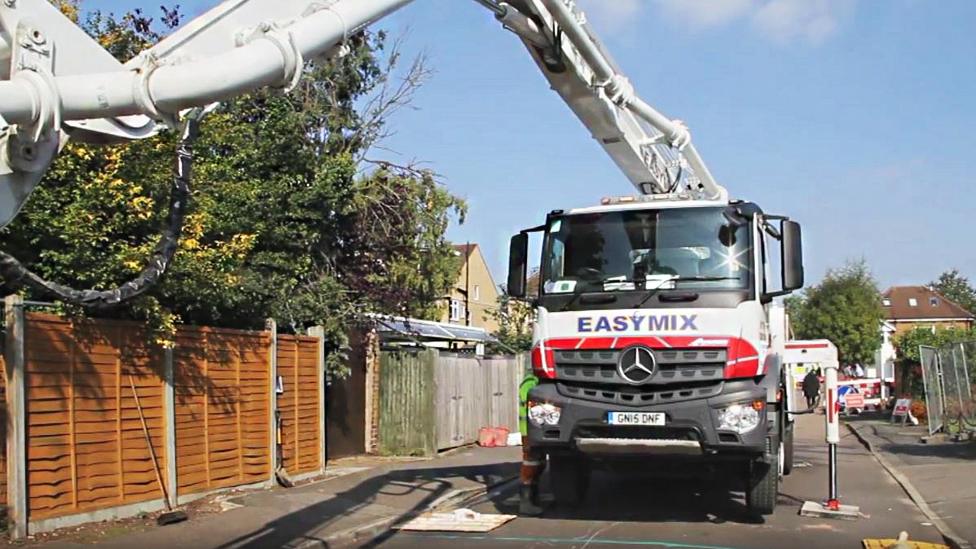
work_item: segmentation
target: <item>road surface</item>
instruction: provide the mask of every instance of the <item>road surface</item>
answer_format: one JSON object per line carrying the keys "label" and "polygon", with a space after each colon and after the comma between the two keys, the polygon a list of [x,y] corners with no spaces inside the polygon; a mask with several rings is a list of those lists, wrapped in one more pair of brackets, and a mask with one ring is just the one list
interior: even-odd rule
{"label": "road surface", "polygon": [[[863,517],[855,521],[815,519],[797,515],[803,500],[824,500],[827,488],[826,448],[823,436],[823,416],[799,416],[795,446],[797,467],[782,483],[776,513],[764,519],[753,518],[746,511],[740,489],[726,479],[663,480],[658,478],[633,478],[601,472],[594,472],[587,501],[575,510],[550,506],[541,518],[519,518],[487,534],[465,534],[389,532],[370,544],[382,548],[533,547],[566,547],[593,548],[654,547],[727,549],[766,548],[860,548],[864,538],[894,538],[904,529],[912,540],[943,543],[940,535],[894,481],[844,427],[839,452],[840,492],[843,503],[860,506]],[[475,507],[479,513],[516,513],[515,493],[510,491]]]}

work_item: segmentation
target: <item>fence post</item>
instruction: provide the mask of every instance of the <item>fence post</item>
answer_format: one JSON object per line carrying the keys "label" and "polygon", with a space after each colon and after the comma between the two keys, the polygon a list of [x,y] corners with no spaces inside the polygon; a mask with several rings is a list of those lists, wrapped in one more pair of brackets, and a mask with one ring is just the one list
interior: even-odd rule
{"label": "fence post", "polygon": [[26,433],[25,376],[25,318],[22,297],[15,295],[5,297],[5,319],[6,333],[5,350],[6,372],[6,397],[8,429],[6,445],[7,457],[7,498],[11,539],[23,539],[28,533],[28,516],[26,466]]}
{"label": "fence post", "polygon": [[277,327],[275,319],[266,319],[266,328],[270,335],[269,356],[270,382],[269,405],[270,461],[271,467],[269,481],[272,485],[275,483],[275,474],[279,467],[277,449],[278,442],[277,421]]}
{"label": "fence post", "polygon": [[176,441],[175,398],[174,347],[168,346],[163,349],[163,362],[165,383],[164,388],[164,406],[163,404],[165,426],[166,464],[168,495],[172,507],[178,506],[177,466]]}
{"label": "fence post", "polygon": [[422,381],[421,388],[424,397],[422,401],[423,406],[422,415],[425,432],[424,451],[427,456],[436,455],[438,451],[438,418],[446,417],[445,411],[437,409],[436,402],[438,391],[438,383],[442,381],[441,372],[438,366],[440,359],[440,354],[438,350],[432,348],[428,348],[420,354],[422,368],[427,372],[421,372],[422,378],[430,381],[426,385]]}
{"label": "fence post", "polygon": [[318,413],[318,424],[320,443],[319,447],[320,457],[320,472],[325,472],[327,458],[326,429],[326,423],[325,419],[326,405],[325,379],[326,375],[325,346],[324,328],[320,326],[314,326],[307,329],[308,336],[317,337],[317,354],[318,358],[317,387],[318,401],[317,405]]}

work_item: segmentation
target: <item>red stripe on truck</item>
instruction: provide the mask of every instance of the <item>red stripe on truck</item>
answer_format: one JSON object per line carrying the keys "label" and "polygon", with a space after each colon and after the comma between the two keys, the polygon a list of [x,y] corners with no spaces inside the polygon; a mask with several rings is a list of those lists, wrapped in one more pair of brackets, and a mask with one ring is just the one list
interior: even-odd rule
{"label": "red stripe on truck", "polygon": [[[556,338],[545,340],[541,347],[549,351],[556,350],[599,350],[622,349],[635,345],[642,345],[658,350],[675,349],[681,350],[690,349],[726,349],[728,354],[724,374],[725,379],[754,377],[763,373],[759,361],[759,353],[749,341],[741,338],[726,336],[641,336],[607,337],[596,337]],[[724,344],[715,344],[720,341]]]}

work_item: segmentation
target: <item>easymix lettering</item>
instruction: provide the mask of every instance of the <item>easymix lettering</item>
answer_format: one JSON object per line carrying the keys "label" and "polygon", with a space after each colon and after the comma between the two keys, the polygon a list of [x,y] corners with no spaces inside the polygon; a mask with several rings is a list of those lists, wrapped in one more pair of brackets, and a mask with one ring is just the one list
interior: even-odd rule
{"label": "easymix lettering", "polygon": [[578,331],[582,333],[598,332],[661,331],[698,330],[696,323],[698,314],[687,315],[677,314],[666,314],[662,315],[637,315],[627,316],[623,315],[612,317],[602,316],[598,317],[584,316],[578,318]]}

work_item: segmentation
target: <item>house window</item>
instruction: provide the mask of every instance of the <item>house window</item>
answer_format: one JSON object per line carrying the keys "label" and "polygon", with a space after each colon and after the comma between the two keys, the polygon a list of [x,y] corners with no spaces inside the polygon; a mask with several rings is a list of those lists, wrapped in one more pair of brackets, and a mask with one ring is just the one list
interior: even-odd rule
{"label": "house window", "polygon": [[934,307],[940,306],[939,305],[939,298],[933,296],[929,298],[930,305]]}
{"label": "house window", "polygon": [[884,298],[883,301],[883,305],[887,307],[890,306],[891,306],[891,302],[889,298]]}
{"label": "house window", "polygon": [[480,286],[475,284],[473,292],[473,297],[474,301],[480,301]]}
{"label": "house window", "polygon": [[917,307],[918,303],[916,298],[909,298],[909,306],[913,307]]}
{"label": "house window", "polygon": [[461,300],[455,299],[451,299],[450,306],[450,321],[457,322],[464,320],[465,317],[464,304]]}

